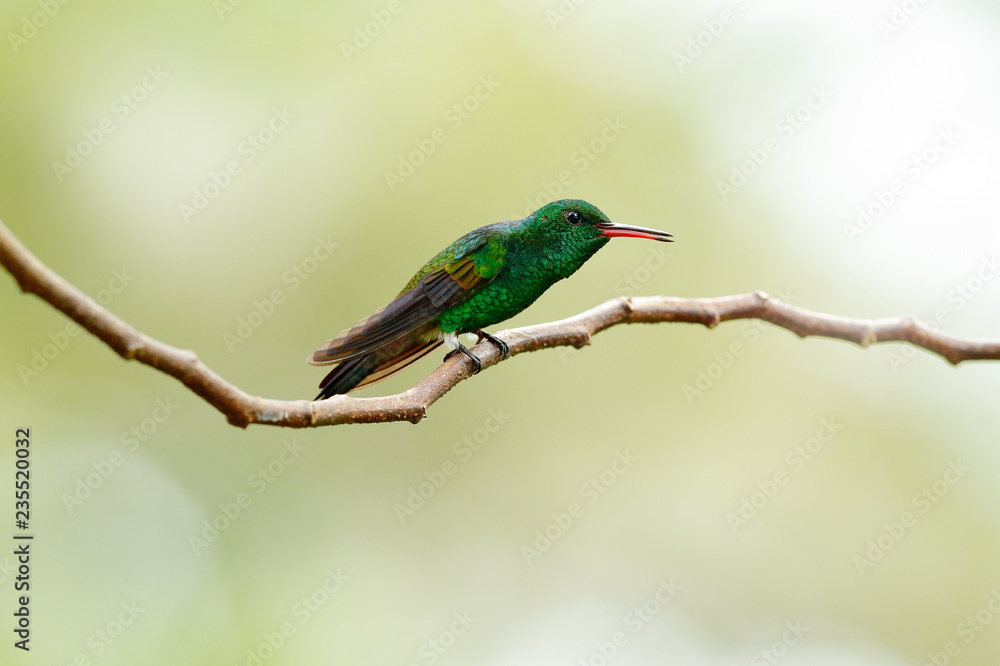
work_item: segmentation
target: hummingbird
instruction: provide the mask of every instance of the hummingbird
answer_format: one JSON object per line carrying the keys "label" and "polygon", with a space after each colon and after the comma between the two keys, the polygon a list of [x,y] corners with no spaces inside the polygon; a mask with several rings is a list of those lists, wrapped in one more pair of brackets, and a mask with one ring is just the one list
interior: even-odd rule
{"label": "hummingbird", "polygon": [[627,237],[672,242],[673,235],[659,230],[613,223],[601,210],[586,201],[568,199],[551,202],[522,219],[492,223],[468,232],[429,260],[390,303],[329,340],[307,358],[308,364],[320,366],[338,363],[322,381],[316,401],[364,387],[395,374],[443,344],[469,357],[479,373],[482,361],[457,338],[462,334],[471,333],[498,346],[502,358],[510,352],[505,342],[484,330],[523,311],[556,282],[570,276],[613,237]]}

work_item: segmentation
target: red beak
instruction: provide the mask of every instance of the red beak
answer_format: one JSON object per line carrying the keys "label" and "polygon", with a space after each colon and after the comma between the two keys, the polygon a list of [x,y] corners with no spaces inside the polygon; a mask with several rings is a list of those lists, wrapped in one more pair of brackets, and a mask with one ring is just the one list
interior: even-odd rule
{"label": "red beak", "polygon": [[601,230],[601,235],[605,237],[620,237],[637,238],[667,242],[672,242],[673,238],[672,234],[658,230],[635,226],[617,224],[608,222],[610,223],[598,224],[597,228]]}

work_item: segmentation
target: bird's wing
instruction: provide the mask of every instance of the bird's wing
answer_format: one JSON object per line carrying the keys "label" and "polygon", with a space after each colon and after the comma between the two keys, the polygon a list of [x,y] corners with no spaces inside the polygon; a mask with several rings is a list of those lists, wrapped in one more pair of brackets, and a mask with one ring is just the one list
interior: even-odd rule
{"label": "bird's wing", "polygon": [[327,365],[363,354],[389,343],[428,322],[446,310],[478,293],[503,267],[503,250],[499,244],[491,242],[485,233],[474,237],[470,234],[459,241],[469,241],[441,253],[425,266],[403,292],[387,305],[325,343],[306,359],[308,363],[314,365]]}

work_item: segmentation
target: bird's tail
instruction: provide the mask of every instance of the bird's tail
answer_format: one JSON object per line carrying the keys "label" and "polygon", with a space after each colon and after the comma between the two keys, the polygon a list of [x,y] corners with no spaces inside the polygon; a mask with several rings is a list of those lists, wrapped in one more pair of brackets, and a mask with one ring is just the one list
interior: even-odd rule
{"label": "bird's tail", "polygon": [[441,340],[417,341],[404,339],[397,340],[365,354],[340,362],[324,379],[320,385],[321,391],[315,399],[320,400],[339,394],[343,394],[373,384],[394,374],[423,357],[441,344]]}

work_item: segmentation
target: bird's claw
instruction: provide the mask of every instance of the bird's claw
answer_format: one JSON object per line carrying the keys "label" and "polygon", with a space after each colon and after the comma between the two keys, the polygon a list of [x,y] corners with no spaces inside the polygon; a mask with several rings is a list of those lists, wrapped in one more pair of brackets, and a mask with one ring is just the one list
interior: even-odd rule
{"label": "bird's claw", "polygon": [[460,352],[467,356],[473,363],[475,368],[473,374],[478,374],[482,369],[482,361],[466,347],[459,342],[457,349],[450,351],[445,357],[445,361],[453,355]]}
{"label": "bird's claw", "polygon": [[509,347],[507,343],[498,337],[485,331],[485,330],[480,329],[476,331],[480,341],[484,338],[488,340],[499,348],[501,359],[506,359],[509,354]]}

